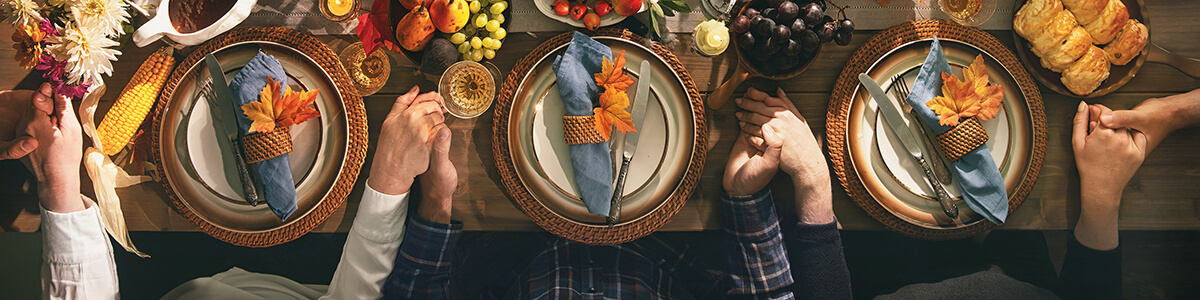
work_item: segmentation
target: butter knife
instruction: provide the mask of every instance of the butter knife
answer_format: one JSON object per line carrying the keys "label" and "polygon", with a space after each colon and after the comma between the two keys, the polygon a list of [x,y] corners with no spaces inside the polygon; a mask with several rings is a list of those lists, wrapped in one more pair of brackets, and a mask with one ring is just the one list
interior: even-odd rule
{"label": "butter knife", "polygon": [[[624,138],[624,143],[621,167],[614,187],[611,205],[610,214],[607,219],[608,225],[612,226],[620,217],[620,211],[621,203],[625,181],[630,162],[637,149],[640,133],[635,131],[625,133]],[[631,115],[635,130],[641,130],[647,104],[649,100],[649,86],[652,76],[652,72],[649,61],[643,60],[641,63],[638,75],[638,79],[634,101],[631,103],[632,111]]]}
{"label": "butter knife", "polygon": [[864,73],[860,73],[859,79],[875,100],[888,126],[893,128],[896,135],[905,149],[920,165],[925,175],[925,179],[933,189],[944,213],[952,219],[956,219],[958,215],[958,209],[943,187],[939,184],[932,168],[929,163],[924,157],[923,151],[916,141],[911,127],[907,124],[900,110],[886,95],[882,88],[870,77]]}
{"label": "butter knife", "polygon": [[214,126],[214,130],[222,131],[229,141],[238,173],[241,180],[245,198],[250,205],[257,206],[260,202],[255,183],[252,178],[242,155],[241,132],[237,123],[238,117],[235,109],[232,95],[225,80],[223,69],[212,54],[205,55],[205,61],[212,77],[211,84],[211,91],[214,99],[209,99],[210,103],[215,102],[219,111],[212,112],[221,121],[219,126]]}

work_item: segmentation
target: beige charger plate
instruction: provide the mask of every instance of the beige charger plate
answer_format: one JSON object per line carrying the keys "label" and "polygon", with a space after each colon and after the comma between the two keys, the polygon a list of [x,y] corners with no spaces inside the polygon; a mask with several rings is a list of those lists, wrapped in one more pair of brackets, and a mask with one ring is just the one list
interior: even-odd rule
{"label": "beige charger plate", "polygon": [[[964,238],[993,227],[959,201],[960,219],[952,220],[934,213],[941,210],[922,186],[917,186],[911,162],[893,161],[890,166],[883,157],[889,150],[895,155],[894,145],[878,143],[889,139],[878,137],[874,130],[878,122],[874,107],[868,107],[867,97],[861,94],[857,77],[858,73],[866,73],[887,86],[892,75],[907,71],[924,61],[931,38],[935,35],[941,40],[950,64],[964,65],[981,52],[989,66],[989,74],[997,78],[992,81],[1007,85],[1002,118],[983,123],[989,129],[1004,127],[1008,133],[1007,146],[998,144],[1003,138],[997,138],[988,147],[1003,154],[993,152],[1005,182],[1009,197],[1009,214],[1015,211],[1025,199],[1040,173],[1046,145],[1046,128],[1041,96],[1035,83],[1019,64],[1016,57],[993,37],[977,29],[965,27],[946,20],[922,20],[907,22],[890,28],[876,35],[855,53],[839,77],[830,100],[827,129],[828,148],[835,172],[852,199],[870,215],[894,231],[917,238],[940,240]],[[989,135],[1005,132],[999,129]],[[909,184],[904,184],[906,176]]]}
{"label": "beige charger plate", "polygon": [[[563,110],[552,67],[555,57],[563,52],[571,39],[571,32],[557,36],[542,44],[518,63],[506,80],[497,103],[493,129],[493,148],[503,184],[517,206],[541,227],[559,236],[589,244],[615,244],[630,241],[653,232],[667,222],[679,209],[690,195],[702,170],[707,134],[702,104],[690,76],[672,54],[660,45],[650,48],[643,47],[639,37],[626,30],[606,29],[591,33],[593,38],[611,47],[615,55],[625,50],[626,70],[635,80],[643,76],[628,68],[649,59],[654,74],[650,89],[651,93],[638,150],[632,162],[623,195],[622,216],[619,222],[611,227],[605,224],[605,218],[588,213],[578,194],[566,144],[563,140],[561,120]],[[610,143],[614,156],[621,152],[620,134],[615,134]]]}
{"label": "beige charger plate", "polygon": [[[346,73],[331,50],[311,36],[290,29],[271,27],[234,30],[203,45],[188,56],[172,73],[154,111],[152,157],[161,173],[158,179],[167,190],[175,210],[208,234],[235,245],[264,247],[290,241],[312,230],[343,204],[354,184],[366,151],[365,115],[361,98],[354,93]],[[297,210],[286,220],[279,220],[265,204],[251,206],[245,202],[227,153],[215,146],[217,138],[205,98],[197,96],[197,85],[211,78],[201,58],[211,52],[222,65],[228,82],[260,49],[279,60],[288,75],[288,84],[294,88],[320,89],[315,105],[321,116],[292,128],[295,150],[288,155],[297,191]]]}

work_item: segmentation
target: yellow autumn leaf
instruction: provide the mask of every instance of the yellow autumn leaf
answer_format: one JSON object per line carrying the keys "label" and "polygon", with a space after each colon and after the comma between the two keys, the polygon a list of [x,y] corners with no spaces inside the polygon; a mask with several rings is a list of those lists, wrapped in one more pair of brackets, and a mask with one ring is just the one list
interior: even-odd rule
{"label": "yellow autumn leaf", "polygon": [[943,81],[942,96],[938,96],[926,102],[927,106],[939,116],[939,124],[946,126],[957,126],[961,119],[976,117],[983,120],[993,119],[999,112],[1003,99],[1004,87],[997,84],[990,84],[985,63],[979,54],[969,67],[963,69],[964,78],[961,82],[957,77],[943,71],[941,75]]}
{"label": "yellow autumn leaf", "polygon": [[626,92],[615,89],[605,89],[607,90],[599,96],[600,107],[594,108],[594,118],[596,128],[606,140],[610,138],[613,125],[623,132],[636,132],[632,122],[632,118],[629,112],[624,110],[629,104],[629,100]]}
{"label": "yellow autumn leaf", "polygon": [[635,81],[623,73],[625,63],[624,52],[622,50],[611,62],[605,57],[602,62],[602,72],[594,75],[597,85],[605,88],[606,90],[611,89],[615,89],[623,91]]}

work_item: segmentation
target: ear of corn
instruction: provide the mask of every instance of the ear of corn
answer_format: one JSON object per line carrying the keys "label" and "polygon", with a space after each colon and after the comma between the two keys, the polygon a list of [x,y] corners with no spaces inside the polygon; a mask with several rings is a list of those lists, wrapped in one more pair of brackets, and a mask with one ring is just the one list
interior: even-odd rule
{"label": "ear of corn", "polygon": [[163,47],[151,55],[139,68],[111,108],[106,114],[97,130],[104,153],[111,156],[116,154],[127,145],[145,118],[156,99],[174,64],[173,49],[169,47]]}

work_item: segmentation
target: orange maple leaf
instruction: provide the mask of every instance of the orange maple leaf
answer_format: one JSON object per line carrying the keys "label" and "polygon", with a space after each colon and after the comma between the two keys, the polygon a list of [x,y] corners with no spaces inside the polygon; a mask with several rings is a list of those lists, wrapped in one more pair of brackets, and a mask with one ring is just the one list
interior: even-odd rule
{"label": "orange maple leaf", "polygon": [[946,126],[957,126],[961,119],[976,117],[983,120],[993,119],[999,112],[1004,95],[1004,86],[989,83],[986,66],[980,54],[968,67],[963,70],[964,78],[961,82],[957,77],[945,72],[941,74],[943,80],[942,95],[926,102],[927,106],[939,116],[939,124]]}
{"label": "orange maple leaf", "polygon": [[611,63],[605,56],[602,63],[602,72],[594,75],[598,86],[605,88],[606,90],[613,89],[617,89],[623,91],[635,81],[623,73],[625,62],[624,56],[625,52],[621,51]]}
{"label": "orange maple leaf", "polygon": [[610,138],[611,134],[611,128],[614,126],[623,132],[636,132],[632,122],[632,117],[625,109],[629,104],[629,100],[625,91],[616,89],[607,89],[599,97],[600,107],[594,108],[594,118],[596,128],[606,140]]}
{"label": "orange maple leaf", "polygon": [[271,132],[277,127],[287,127],[304,122],[312,118],[319,117],[319,112],[310,106],[315,100],[319,90],[296,92],[287,87],[280,95],[280,84],[268,76],[267,84],[260,93],[258,102],[245,103],[242,108],[247,118],[252,121],[249,132]]}

